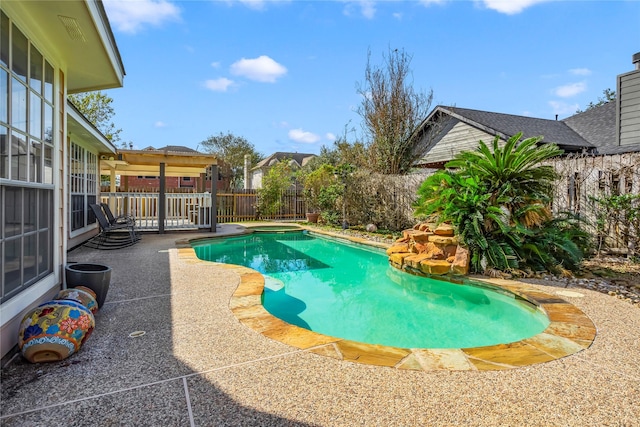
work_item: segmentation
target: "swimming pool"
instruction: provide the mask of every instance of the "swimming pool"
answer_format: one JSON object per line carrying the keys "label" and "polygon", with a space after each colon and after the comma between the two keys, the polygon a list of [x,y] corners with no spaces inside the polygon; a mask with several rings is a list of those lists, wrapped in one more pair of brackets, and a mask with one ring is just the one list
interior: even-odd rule
{"label": "swimming pool", "polygon": [[381,251],[340,242],[299,232],[291,233],[260,233],[191,243],[199,259],[247,266],[260,272],[266,277],[262,304],[272,314],[289,323],[323,334],[367,343],[409,348],[467,348],[513,342],[536,335],[544,330],[549,323],[548,317],[535,307],[520,300],[508,292],[498,292],[479,285],[462,285],[409,275],[389,267],[386,255]]}

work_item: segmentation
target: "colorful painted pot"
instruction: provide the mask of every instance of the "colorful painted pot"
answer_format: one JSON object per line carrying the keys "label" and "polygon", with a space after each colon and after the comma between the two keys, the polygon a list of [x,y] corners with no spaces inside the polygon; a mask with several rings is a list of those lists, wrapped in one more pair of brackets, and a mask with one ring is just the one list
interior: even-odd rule
{"label": "colorful painted pot", "polygon": [[97,300],[97,296],[96,294],[93,290],[88,287],[84,286],[77,286],[73,288],[75,289],[79,289],[89,293],[93,298]]}
{"label": "colorful painted pot", "polygon": [[44,303],[33,309],[23,318],[18,335],[18,345],[24,357],[32,363],[47,362],[63,360],[77,351],[90,335],[95,326],[95,319],[90,309],[72,300],[55,300]]}
{"label": "colorful painted pot", "polygon": [[94,294],[93,295],[85,290],[89,288],[79,287],[77,288],[65,289],[60,291],[54,299],[55,300],[71,300],[79,303],[88,308],[94,315],[98,310],[98,306]]}

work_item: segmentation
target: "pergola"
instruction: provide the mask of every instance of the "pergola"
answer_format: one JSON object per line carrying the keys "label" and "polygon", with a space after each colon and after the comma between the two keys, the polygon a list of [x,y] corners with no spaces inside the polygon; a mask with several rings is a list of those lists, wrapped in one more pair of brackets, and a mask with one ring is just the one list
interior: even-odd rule
{"label": "pergola", "polygon": [[160,233],[164,233],[164,215],[166,186],[165,177],[203,177],[207,172],[210,167],[213,180],[212,190],[211,229],[214,233],[217,220],[216,209],[216,177],[218,176],[217,165],[217,159],[215,155],[192,152],[161,150],[148,149],[142,150],[129,150],[119,149],[116,156],[110,155],[101,155],[100,164],[100,175],[110,175],[110,192],[116,193],[116,176],[160,176],[159,195],[159,225]]}

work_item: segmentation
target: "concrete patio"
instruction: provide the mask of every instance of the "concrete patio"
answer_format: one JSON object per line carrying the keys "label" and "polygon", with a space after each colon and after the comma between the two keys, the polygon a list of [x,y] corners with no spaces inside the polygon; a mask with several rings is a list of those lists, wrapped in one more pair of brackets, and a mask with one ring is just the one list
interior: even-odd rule
{"label": "concrete patio", "polygon": [[[137,245],[114,251],[101,251],[82,247],[69,252],[69,261],[98,262],[113,267],[111,284],[106,303],[96,315],[96,329],[80,351],[62,362],[32,365],[18,355],[2,370],[0,426],[88,425],[109,426],[341,426],[364,425],[395,426],[439,425],[616,426],[640,426],[640,310],[626,302],[601,293],[578,288],[563,298],[583,311],[597,327],[597,335],[591,347],[570,356],[544,363],[500,371],[447,370],[415,371],[359,364],[320,355],[272,340],[242,324],[230,310],[230,301],[241,280],[236,269],[181,257],[175,241],[212,235],[197,233],[178,233],[161,235],[147,234]],[[238,232],[237,225],[224,224],[216,236]],[[536,287],[550,294],[567,290],[553,285]],[[145,331],[143,336],[129,337],[135,331]]]}

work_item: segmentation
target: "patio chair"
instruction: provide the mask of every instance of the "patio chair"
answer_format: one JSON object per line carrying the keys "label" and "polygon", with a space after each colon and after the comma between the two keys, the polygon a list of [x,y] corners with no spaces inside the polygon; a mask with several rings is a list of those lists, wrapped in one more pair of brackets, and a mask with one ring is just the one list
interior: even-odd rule
{"label": "patio chair", "polygon": [[134,224],[122,223],[111,224],[107,218],[101,204],[90,204],[90,208],[92,209],[101,229],[100,233],[89,240],[83,245],[97,249],[117,249],[133,245],[139,241],[140,237],[136,229]]}
{"label": "patio chair", "polygon": [[108,220],[111,225],[122,224],[135,225],[135,218],[131,215],[124,215],[114,216],[108,204],[104,203],[99,203]]}

